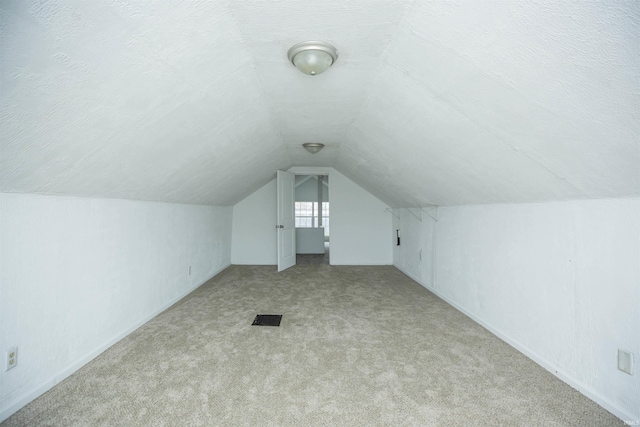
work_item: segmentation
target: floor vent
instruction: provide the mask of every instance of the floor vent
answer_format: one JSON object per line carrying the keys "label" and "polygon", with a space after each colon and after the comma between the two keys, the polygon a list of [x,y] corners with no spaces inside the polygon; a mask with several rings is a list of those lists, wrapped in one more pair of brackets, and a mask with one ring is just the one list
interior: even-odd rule
{"label": "floor vent", "polygon": [[254,326],[279,326],[281,322],[282,315],[261,314],[257,315],[252,324]]}

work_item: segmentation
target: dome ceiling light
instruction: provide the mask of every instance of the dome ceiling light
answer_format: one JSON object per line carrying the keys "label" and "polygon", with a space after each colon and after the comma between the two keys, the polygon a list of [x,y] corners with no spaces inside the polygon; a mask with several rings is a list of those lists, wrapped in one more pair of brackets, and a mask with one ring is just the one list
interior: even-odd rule
{"label": "dome ceiling light", "polygon": [[324,146],[324,144],[320,143],[316,143],[308,142],[310,143],[305,143],[301,145],[306,149],[306,150],[312,154],[314,154],[320,151]]}
{"label": "dome ceiling light", "polygon": [[338,53],[335,47],[327,43],[318,41],[307,41],[295,45],[290,48],[288,52],[288,58],[300,71],[308,75],[314,76],[322,73],[328,69],[337,59]]}

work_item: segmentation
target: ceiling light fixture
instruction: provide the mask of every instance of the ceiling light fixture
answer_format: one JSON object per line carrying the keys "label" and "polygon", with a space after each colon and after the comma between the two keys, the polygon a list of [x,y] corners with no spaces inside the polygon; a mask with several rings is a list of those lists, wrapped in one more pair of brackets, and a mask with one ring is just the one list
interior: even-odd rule
{"label": "ceiling light fixture", "polygon": [[289,60],[302,72],[308,75],[314,76],[322,73],[328,69],[337,59],[338,53],[335,47],[327,43],[318,41],[309,41],[296,44],[289,49],[288,54]]}
{"label": "ceiling light fixture", "polygon": [[324,146],[324,144],[320,143],[305,143],[301,145],[306,149],[306,150],[312,154],[314,154],[320,151]]}

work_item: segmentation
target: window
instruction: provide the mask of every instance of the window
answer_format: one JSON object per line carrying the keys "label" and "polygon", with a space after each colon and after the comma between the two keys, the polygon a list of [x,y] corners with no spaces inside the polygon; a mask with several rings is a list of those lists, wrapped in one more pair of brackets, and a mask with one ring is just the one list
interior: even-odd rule
{"label": "window", "polygon": [[295,227],[302,228],[309,228],[313,227],[315,212],[314,208],[317,209],[317,203],[311,202],[295,202]]}
{"label": "window", "polygon": [[324,235],[327,236],[329,235],[329,203],[327,202],[323,202],[322,207],[322,222],[324,229]]}
{"label": "window", "polygon": [[[316,228],[319,226],[318,221],[319,207],[317,202],[295,202],[295,227],[302,228]],[[322,207],[322,223],[325,230],[325,235],[328,235],[329,229],[329,202],[323,202]]]}

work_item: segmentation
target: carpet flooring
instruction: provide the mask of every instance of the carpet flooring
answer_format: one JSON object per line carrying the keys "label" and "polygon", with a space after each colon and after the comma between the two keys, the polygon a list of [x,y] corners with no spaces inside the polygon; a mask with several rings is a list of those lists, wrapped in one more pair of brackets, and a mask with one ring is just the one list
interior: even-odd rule
{"label": "carpet flooring", "polygon": [[[298,265],[279,274],[273,266],[232,266],[93,360],[79,371],[7,419],[1,426],[446,426],[618,426],[623,422],[561,381],[391,266],[328,266],[324,256],[299,256]],[[283,314],[280,327],[251,326],[256,314]]]}

